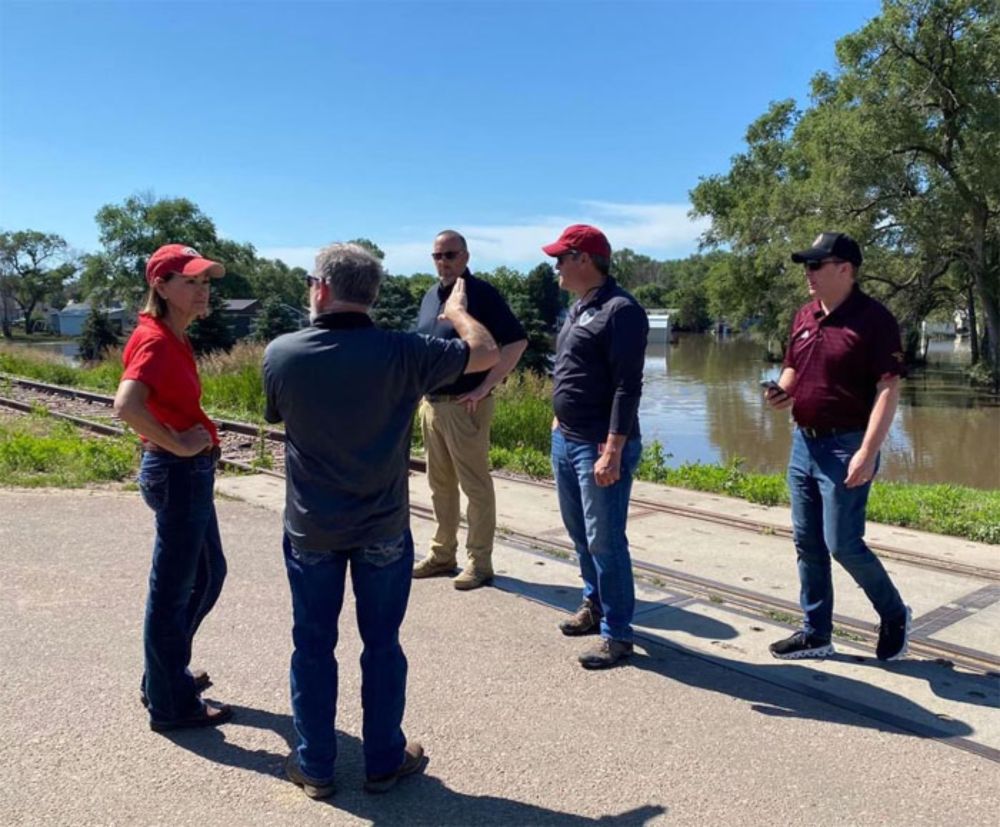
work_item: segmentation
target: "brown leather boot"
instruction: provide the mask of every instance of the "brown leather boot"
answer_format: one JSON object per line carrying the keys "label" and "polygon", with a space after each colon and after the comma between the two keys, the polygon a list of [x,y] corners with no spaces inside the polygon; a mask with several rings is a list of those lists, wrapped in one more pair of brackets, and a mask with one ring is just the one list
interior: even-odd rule
{"label": "brown leather boot", "polygon": [[559,628],[564,635],[575,636],[598,633],[602,616],[600,609],[590,600],[585,599],[574,615],[570,618],[560,623]]}

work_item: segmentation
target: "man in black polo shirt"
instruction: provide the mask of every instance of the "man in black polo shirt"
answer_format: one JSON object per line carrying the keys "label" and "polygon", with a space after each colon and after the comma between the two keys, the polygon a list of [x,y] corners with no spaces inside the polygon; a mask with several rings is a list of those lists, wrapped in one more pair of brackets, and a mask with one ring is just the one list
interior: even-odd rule
{"label": "man in black polo shirt", "polygon": [[490,582],[493,576],[492,554],[496,521],[495,495],[489,464],[490,426],[494,409],[492,391],[515,367],[527,345],[526,333],[496,288],[472,275],[467,268],[469,255],[464,237],[452,230],[444,230],[435,237],[432,255],[440,282],[428,290],[421,304],[417,332],[449,340],[458,335],[451,321],[440,315],[457,281],[464,284],[469,314],[488,329],[500,348],[499,362],[489,370],[466,374],[433,390],[420,405],[420,419],[427,460],[427,472],[437,526],[427,557],[413,568],[414,579],[453,574],[456,566],[460,515],[459,485],[468,499],[467,565],[452,583],[457,590],[471,590]]}
{"label": "man in black polo shirt", "polygon": [[351,574],[362,652],[363,749],[368,792],[384,792],[400,777],[423,769],[423,750],[417,742],[407,742],[402,731],[407,665],[398,636],[410,592],[413,549],[408,507],[408,461],[413,412],[423,393],[464,373],[488,371],[498,359],[497,346],[486,329],[467,314],[463,289],[455,289],[442,310],[458,333],[451,341],[376,329],[369,315],[382,275],[381,264],[369,252],[353,244],[335,244],[321,251],[309,283],[313,322],[309,328],[276,338],[266,349],[264,365],[267,422],[285,422],[287,483],[283,546],[292,599],[294,650],[291,663],[292,716],[300,744],[285,763],[288,777],[314,799],[332,795],[336,750],[337,665],[334,654],[348,566]]}
{"label": "man in black polo shirt", "polygon": [[810,300],[795,316],[778,386],[764,390],[767,403],[778,410],[791,406],[795,427],[788,471],[793,527],[804,616],[803,629],[769,647],[774,657],[785,659],[826,657],[834,652],[832,641],[833,589],[831,575],[831,555],[842,565],[865,592],[881,619],[876,655],[881,661],[901,658],[907,650],[911,614],[882,565],[863,540],[866,505],[872,480],[879,466],[879,450],[889,430],[897,406],[904,367],[898,324],[888,309],[860,290],[855,280],[863,258],[858,244],[844,233],[826,232],[817,237],[810,249],[792,255],[793,262],[804,264]]}
{"label": "man in black polo shirt", "polygon": [[648,325],[645,309],[609,275],[612,248],[603,233],[590,225],[572,225],[555,242],[542,248],[547,255],[555,257],[561,286],[577,297],[559,334],[553,376],[553,404],[552,463],[563,521],[577,552],[584,584],[582,605],[573,617],[559,625],[565,635],[601,634],[601,641],[578,658],[586,669],[606,668],[632,653],[634,598],[634,580],[625,528],[633,474],[642,454],[638,416]]}

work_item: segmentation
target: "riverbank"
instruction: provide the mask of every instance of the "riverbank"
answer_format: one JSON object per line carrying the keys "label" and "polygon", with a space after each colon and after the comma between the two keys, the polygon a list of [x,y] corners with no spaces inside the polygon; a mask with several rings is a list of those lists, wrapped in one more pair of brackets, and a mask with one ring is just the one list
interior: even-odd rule
{"label": "riverbank", "polygon": [[[879,480],[873,486],[867,515],[873,521],[1000,545],[1000,492],[954,485],[887,482]],[[549,380],[529,374],[517,374],[497,389],[496,411],[492,428],[491,462],[495,468],[538,477],[552,476],[548,457],[551,421],[551,386]],[[683,463],[673,468],[663,447],[655,441],[647,446],[637,475],[639,479],[683,488],[737,497],[762,505],[788,504],[788,491],[783,475],[750,472],[739,459],[723,464]],[[263,424],[262,414],[264,403],[260,369],[263,347],[241,343],[228,354],[214,355],[200,360],[205,408],[215,416]],[[16,348],[0,347],[0,371],[41,381],[113,393],[121,373],[120,357],[114,353],[101,363],[73,368],[58,359]],[[19,464],[7,466],[11,472],[30,479],[32,466],[18,459],[27,451],[22,434],[12,455]],[[117,472],[119,465],[95,459],[93,464]],[[414,428],[414,450],[421,451],[419,428]],[[36,454],[57,457],[59,453],[40,448]],[[68,480],[87,478],[86,471],[68,476]],[[0,473],[6,468],[0,452]],[[60,442],[73,439],[62,433]],[[0,433],[0,451],[6,439]]]}

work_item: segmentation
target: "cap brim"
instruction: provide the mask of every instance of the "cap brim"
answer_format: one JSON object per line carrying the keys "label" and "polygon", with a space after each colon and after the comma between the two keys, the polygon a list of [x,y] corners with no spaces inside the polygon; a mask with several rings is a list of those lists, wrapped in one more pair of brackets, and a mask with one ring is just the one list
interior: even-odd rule
{"label": "cap brim", "polygon": [[551,257],[556,257],[565,253],[572,249],[570,246],[563,242],[557,241],[541,248],[545,254]]}
{"label": "cap brim", "polygon": [[213,278],[222,278],[225,274],[225,268],[222,264],[207,259],[199,258],[195,258],[186,263],[179,273],[185,276],[196,276],[206,274]]}
{"label": "cap brim", "polygon": [[804,263],[810,261],[817,261],[830,256],[829,251],[812,248],[807,250],[798,252],[791,253],[791,260],[795,263]]}

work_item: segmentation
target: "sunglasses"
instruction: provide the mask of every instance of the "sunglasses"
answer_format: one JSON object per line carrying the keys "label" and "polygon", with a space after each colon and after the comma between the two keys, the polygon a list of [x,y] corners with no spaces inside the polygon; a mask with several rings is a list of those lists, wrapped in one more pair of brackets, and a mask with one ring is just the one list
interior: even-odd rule
{"label": "sunglasses", "polygon": [[837,264],[844,263],[843,260],[837,259],[825,259],[818,261],[809,261],[805,262],[806,269],[812,272],[815,272],[820,270],[828,264],[832,263]]}
{"label": "sunglasses", "polygon": [[459,257],[465,251],[445,251],[443,252],[434,252],[430,255],[434,261],[448,260],[449,261],[453,260]]}
{"label": "sunglasses", "polygon": [[579,251],[571,250],[556,256],[556,264],[561,265],[564,260],[568,258],[574,260],[580,255]]}
{"label": "sunglasses", "polygon": [[307,287],[311,287],[320,282],[324,280],[319,277],[312,275],[306,275],[304,278]]}

